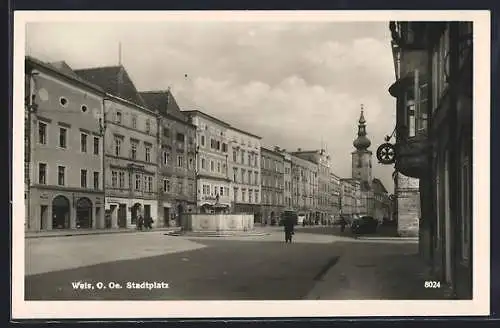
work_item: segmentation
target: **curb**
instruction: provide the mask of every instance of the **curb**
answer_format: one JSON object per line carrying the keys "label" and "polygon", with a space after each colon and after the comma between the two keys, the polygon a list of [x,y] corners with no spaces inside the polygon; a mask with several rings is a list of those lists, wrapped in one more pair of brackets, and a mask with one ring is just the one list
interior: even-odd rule
{"label": "curb", "polygon": [[30,234],[25,234],[25,239],[42,238],[64,237],[77,236],[99,235],[114,234],[140,233],[157,232],[165,232],[169,234],[175,233],[177,229],[163,229],[159,228],[157,229],[149,230],[145,230],[141,231],[136,229],[112,230],[102,230],[104,231],[99,230],[82,232],[70,232],[72,231],[50,234],[36,234],[38,233]]}
{"label": "curb", "polygon": [[359,237],[356,239],[361,240],[384,240],[403,241],[417,241],[420,239],[417,237]]}
{"label": "curb", "polygon": [[271,235],[271,233],[267,232],[261,232],[263,233],[258,232],[254,233],[213,233],[208,232],[204,233],[200,233],[178,232],[174,232],[169,234],[170,236],[191,237],[256,237],[260,236]]}

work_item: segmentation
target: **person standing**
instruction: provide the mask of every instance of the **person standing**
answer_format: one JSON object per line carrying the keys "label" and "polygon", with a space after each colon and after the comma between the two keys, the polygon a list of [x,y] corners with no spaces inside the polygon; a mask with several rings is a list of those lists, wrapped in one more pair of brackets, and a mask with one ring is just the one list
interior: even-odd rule
{"label": "person standing", "polygon": [[294,218],[290,216],[286,216],[284,220],[284,225],[285,239],[285,243],[291,243],[292,241],[292,236],[294,233],[294,227],[295,221],[294,223]]}

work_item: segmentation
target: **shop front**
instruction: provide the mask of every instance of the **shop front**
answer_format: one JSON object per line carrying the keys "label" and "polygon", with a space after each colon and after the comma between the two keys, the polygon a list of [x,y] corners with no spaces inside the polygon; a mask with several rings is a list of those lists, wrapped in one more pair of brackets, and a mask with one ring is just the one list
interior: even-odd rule
{"label": "shop front", "polygon": [[30,231],[50,230],[83,229],[98,229],[105,228],[105,224],[103,206],[103,195],[99,194],[46,188],[32,188],[30,194],[31,199],[30,204]]}

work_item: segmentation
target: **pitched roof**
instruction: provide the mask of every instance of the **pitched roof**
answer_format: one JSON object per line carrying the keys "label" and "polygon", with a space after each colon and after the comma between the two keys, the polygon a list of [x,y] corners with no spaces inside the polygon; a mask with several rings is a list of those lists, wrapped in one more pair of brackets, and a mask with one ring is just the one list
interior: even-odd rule
{"label": "pitched roof", "polygon": [[71,81],[77,82],[87,87],[99,92],[105,92],[101,87],[90,82],[78,76],[71,68],[71,67],[64,62],[48,63],[42,61],[36,58],[29,56],[25,56],[25,62],[30,66],[36,66],[50,71],[50,72],[58,74],[61,77],[63,77]]}
{"label": "pitched roof", "polygon": [[84,79],[103,88],[108,93],[129,101],[141,106],[146,107],[146,105],[136,88],[133,82],[124,67],[120,65],[121,66],[115,66],[91,68],[74,70],[74,72]]}
{"label": "pitched roof", "polygon": [[62,72],[70,76],[77,78],[79,78],[79,77],[68,64],[64,61],[59,61],[55,62],[52,62],[48,64],[54,67],[61,72]]}
{"label": "pitched roof", "polygon": [[373,179],[373,184],[377,191],[381,191],[381,192],[385,193],[389,192],[387,190],[380,179],[376,178]]}
{"label": "pitched roof", "polygon": [[162,114],[166,114],[178,119],[184,122],[188,122],[189,120],[188,116],[181,112],[180,108],[174,97],[170,91],[166,90],[167,91],[147,91],[139,92],[139,94],[145,103],[147,107],[152,109],[157,110]]}

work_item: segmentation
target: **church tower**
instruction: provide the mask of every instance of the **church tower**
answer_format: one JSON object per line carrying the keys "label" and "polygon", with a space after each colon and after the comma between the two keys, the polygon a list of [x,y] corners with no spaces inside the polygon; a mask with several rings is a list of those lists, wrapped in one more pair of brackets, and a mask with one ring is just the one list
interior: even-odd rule
{"label": "church tower", "polygon": [[366,121],[364,117],[363,106],[361,104],[361,112],[360,117],[358,123],[358,137],[354,140],[353,145],[356,149],[356,150],[352,152],[352,177],[366,182],[371,186],[372,180],[372,152],[367,149],[371,146],[371,141],[367,138],[366,127]]}

